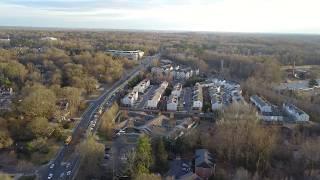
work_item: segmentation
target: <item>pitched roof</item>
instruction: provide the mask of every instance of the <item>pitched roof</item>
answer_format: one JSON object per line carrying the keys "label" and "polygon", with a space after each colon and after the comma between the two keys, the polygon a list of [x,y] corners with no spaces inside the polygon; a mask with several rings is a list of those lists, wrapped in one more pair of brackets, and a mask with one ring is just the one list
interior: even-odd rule
{"label": "pitched roof", "polygon": [[213,157],[212,156],[208,151],[207,149],[197,149],[196,151],[195,166],[198,167],[209,168],[213,167],[215,162],[214,161]]}

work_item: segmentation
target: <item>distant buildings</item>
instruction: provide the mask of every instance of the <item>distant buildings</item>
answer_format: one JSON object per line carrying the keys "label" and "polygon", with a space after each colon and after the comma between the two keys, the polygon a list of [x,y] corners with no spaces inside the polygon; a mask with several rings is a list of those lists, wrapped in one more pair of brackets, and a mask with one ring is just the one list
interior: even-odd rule
{"label": "distant buildings", "polygon": [[207,149],[197,149],[195,153],[195,174],[204,179],[208,179],[210,177],[214,174],[216,165],[213,156],[209,153]]}
{"label": "distant buildings", "polygon": [[193,90],[193,99],[192,97],[193,101],[192,108],[196,110],[201,110],[203,106],[203,92],[202,87],[200,83],[196,83]]}
{"label": "distant buildings", "polygon": [[[199,69],[193,69],[189,67],[184,66],[183,68],[180,66],[175,66],[171,64],[165,64],[159,67],[153,67],[150,72],[159,77],[161,76],[166,77],[171,77],[175,80],[186,80],[195,75],[199,75]],[[163,62],[163,60],[160,61]]]}
{"label": "distant buildings", "polygon": [[236,83],[223,80],[216,79],[212,79],[210,83],[203,84],[203,87],[208,87],[209,96],[210,96],[211,105],[211,109],[214,110],[219,110],[226,106],[227,106],[235,102],[238,102],[243,101],[242,92],[240,85]]}
{"label": "distant buildings", "polygon": [[162,82],[162,83],[159,88],[155,90],[154,94],[152,96],[147,102],[147,107],[153,109],[157,108],[157,106],[162,96],[162,95],[165,91],[168,86],[168,82],[166,81]]}
{"label": "distant buildings", "polygon": [[58,39],[54,37],[42,37],[41,40],[44,41],[57,41]]}
{"label": "distant buildings", "polygon": [[258,109],[259,113],[259,117],[266,122],[282,122],[284,119],[282,112],[278,107],[271,104],[262,98],[256,95],[254,95],[250,97],[250,100],[254,106]]}
{"label": "distant buildings", "polygon": [[0,43],[10,43],[10,39],[9,36],[6,38],[0,38]]}
{"label": "distant buildings", "polygon": [[[283,103],[282,110],[276,106],[273,105],[262,98],[256,95],[250,96],[250,100],[258,110],[259,112],[259,117],[266,122],[281,122],[285,120],[285,117],[287,118],[288,122],[297,122],[295,123],[308,122],[309,120],[309,115],[294,105],[289,103]],[[288,116],[284,116],[285,115],[286,115]]]}
{"label": "distant buildings", "polygon": [[130,60],[138,60],[142,58],[144,54],[144,52],[140,50],[130,51],[114,50],[107,50],[107,52],[111,53],[112,56],[119,57],[124,57]]}
{"label": "distant buildings", "polygon": [[289,103],[283,103],[283,108],[284,110],[294,121],[299,123],[300,122],[305,122],[309,121],[309,115],[294,105]]}

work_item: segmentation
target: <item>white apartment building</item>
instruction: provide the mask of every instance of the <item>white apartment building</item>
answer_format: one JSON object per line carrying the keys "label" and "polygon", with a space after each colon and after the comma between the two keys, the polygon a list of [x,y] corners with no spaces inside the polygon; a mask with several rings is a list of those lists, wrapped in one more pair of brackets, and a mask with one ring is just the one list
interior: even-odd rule
{"label": "white apartment building", "polygon": [[150,108],[154,109],[157,108],[159,102],[162,96],[162,95],[165,91],[168,86],[168,82],[166,81],[162,82],[162,83],[158,89],[156,89],[153,95],[147,102],[147,107]]}
{"label": "white apartment building", "polygon": [[286,113],[293,118],[294,121],[299,122],[305,122],[309,121],[309,115],[294,105],[289,103],[283,103],[283,108]]}
{"label": "white apartment building", "polygon": [[114,50],[108,50],[106,51],[112,54],[112,56],[123,57],[128,58],[130,60],[138,60],[142,58],[144,54],[144,52],[140,50],[130,51]]}
{"label": "white apartment building", "polygon": [[44,41],[57,41],[58,39],[54,37],[42,37],[41,40]]}
{"label": "white apartment building", "polygon": [[171,94],[169,97],[168,101],[167,102],[167,110],[170,111],[177,111],[179,101],[178,100],[178,96]]}
{"label": "white apartment building", "polygon": [[182,84],[181,83],[177,83],[174,87],[171,93],[173,95],[180,97],[182,89]]}
{"label": "white apartment building", "polygon": [[121,101],[124,105],[129,106],[133,106],[134,104],[138,99],[138,91],[132,90],[134,91],[132,91],[125,96]]}
{"label": "white apartment building", "polygon": [[150,85],[150,81],[149,79],[145,79],[143,80],[133,88],[134,91],[138,91],[140,93],[144,93],[146,90]]}
{"label": "white apartment building", "polygon": [[0,38],[0,42],[5,43],[10,43],[10,38],[9,37],[7,38],[2,38],[4,39]]}
{"label": "white apartment building", "polygon": [[194,87],[193,96],[193,103],[192,108],[197,110],[201,110],[203,106],[203,97],[202,86],[198,83],[196,83]]}

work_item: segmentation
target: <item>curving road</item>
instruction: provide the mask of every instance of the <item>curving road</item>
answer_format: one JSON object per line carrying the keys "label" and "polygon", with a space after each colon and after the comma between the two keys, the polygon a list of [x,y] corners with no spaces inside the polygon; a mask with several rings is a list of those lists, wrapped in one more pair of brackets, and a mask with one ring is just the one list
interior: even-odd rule
{"label": "curving road", "polygon": [[89,128],[90,121],[92,121],[95,113],[101,108],[108,108],[111,103],[116,99],[115,95],[119,90],[123,89],[130,80],[137,75],[140,71],[145,69],[152,63],[154,59],[159,57],[159,54],[147,57],[142,60],[140,64],[128,73],[126,74],[109,88],[104,91],[99,97],[99,98],[92,102],[83,114],[78,125],[74,128],[72,136],[72,140],[69,145],[66,145],[62,147],[55,158],[46,166],[41,168],[38,172],[40,179],[50,179],[49,177],[50,173],[52,175],[51,179],[74,179],[77,171],[80,165],[80,159],[78,155],[75,150],[76,145],[81,139],[85,138],[85,135]]}

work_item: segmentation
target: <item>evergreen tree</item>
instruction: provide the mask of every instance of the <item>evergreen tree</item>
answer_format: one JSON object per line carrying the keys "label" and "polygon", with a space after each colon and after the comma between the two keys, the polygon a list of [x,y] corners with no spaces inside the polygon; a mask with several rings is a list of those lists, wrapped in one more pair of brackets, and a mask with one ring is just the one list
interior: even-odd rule
{"label": "evergreen tree", "polygon": [[312,88],[319,85],[316,79],[310,79],[309,82],[309,87]]}
{"label": "evergreen tree", "polygon": [[158,172],[162,173],[167,171],[168,165],[168,160],[167,162],[168,155],[162,138],[158,138],[155,142],[154,152],[155,158],[155,170]]}

